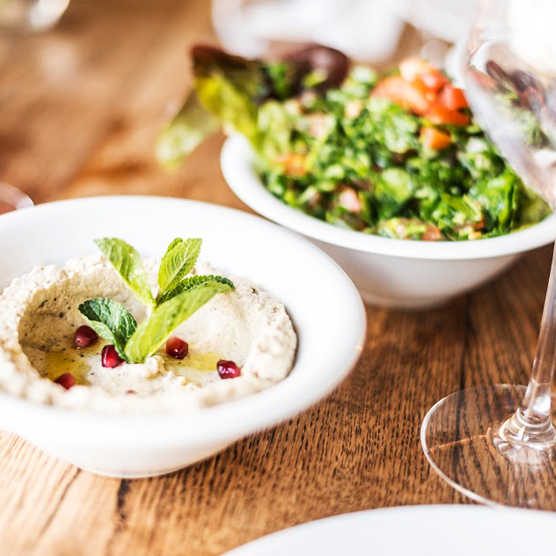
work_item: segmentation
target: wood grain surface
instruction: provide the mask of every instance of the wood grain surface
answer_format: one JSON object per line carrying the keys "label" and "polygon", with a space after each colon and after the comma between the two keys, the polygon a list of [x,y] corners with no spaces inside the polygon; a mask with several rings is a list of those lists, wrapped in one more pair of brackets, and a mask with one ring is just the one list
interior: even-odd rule
{"label": "wood grain surface", "polygon": [[[425,413],[438,399],[465,386],[499,382],[526,383],[534,351],[549,268],[550,248],[528,253],[513,269],[483,288],[432,312],[396,312],[368,307],[369,326],[365,352],[353,373],[330,397],[302,415],[264,433],[249,437],[209,460],[164,477],[140,480],[118,480],[99,477],[57,460],[13,436],[0,433],[0,554],[5,555],[214,555],[271,532],[314,519],[357,510],[409,504],[469,503],[434,475],[421,451],[418,431]],[[218,159],[222,136],[215,136],[199,148],[182,170],[169,175],[158,168],[153,158],[153,142],[158,129],[177,106],[189,86],[185,51],[194,42],[215,40],[210,26],[210,4],[203,0],[177,1],[75,1],[54,31],[30,37],[0,37],[0,178],[25,190],[37,203],[70,197],[125,193],[167,195],[203,200],[248,210],[230,191],[221,177]]]}

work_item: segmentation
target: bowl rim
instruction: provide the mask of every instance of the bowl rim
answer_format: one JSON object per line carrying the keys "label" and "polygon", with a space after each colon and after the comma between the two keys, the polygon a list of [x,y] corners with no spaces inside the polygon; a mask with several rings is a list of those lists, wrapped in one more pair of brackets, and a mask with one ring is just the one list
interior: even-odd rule
{"label": "bowl rim", "polygon": [[403,258],[431,260],[463,260],[493,258],[517,254],[552,243],[556,237],[556,218],[554,214],[548,216],[541,222],[525,229],[501,236],[470,241],[455,242],[451,241],[427,242],[392,239],[341,228],[317,219],[287,205],[271,194],[265,187],[254,169],[255,153],[245,137],[235,134],[226,139],[222,148],[220,160],[222,173],[231,190],[246,204],[258,213],[275,222],[311,238],[333,245],[367,253]]}
{"label": "bowl rim", "polygon": [[[344,284],[344,296],[351,315],[350,324],[343,337],[344,349],[346,354],[343,364],[336,365],[317,379],[316,374],[296,372],[297,358],[287,378],[264,391],[213,406],[193,409],[189,411],[142,415],[132,414],[111,414],[86,410],[80,411],[38,403],[0,391],[0,427],[25,437],[29,436],[18,423],[19,419],[28,420],[33,416],[34,438],[41,430],[51,439],[53,435],[52,428],[60,426],[61,418],[73,435],[82,434],[94,445],[118,449],[127,444],[132,447],[144,444],[147,448],[192,445],[202,446],[217,442],[229,443],[251,433],[277,424],[300,413],[325,397],[348,375],[360,358],[366,338],[366,312],[359,293],[345,272],[327,255],[299,235],[256,216],[236,209],[210,203],[171,197],[121,195],[79,198],[41,204],[23,211],[16,211],[0,216],[0,234],[9,233],[14,226],[26,230],[37,214],[56,218],[65,211],[90,210],[109,202],[111,207],[132,212],[137,205],[144,205],[151,210],[154,205],[163,206],[168,203],[184,207],[184,211],[209,212],[217,219],[245,220],[248,227],[265,234],[273,234],[286,243],[296,242],[312,258],[317,257],[336,280]],[[202,417],[202,425],[193,427],[170,426],[193,415]],[[86,431],[98,433],[84,435]],[[48,450],[46,439],[43,447]]]}

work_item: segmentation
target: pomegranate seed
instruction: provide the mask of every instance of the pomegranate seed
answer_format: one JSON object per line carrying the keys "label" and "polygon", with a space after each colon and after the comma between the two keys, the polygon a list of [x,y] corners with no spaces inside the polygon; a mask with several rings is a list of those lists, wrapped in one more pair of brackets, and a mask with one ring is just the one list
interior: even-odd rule
{"label": "pomegranate seed", "polygon": [[235,362],[227,360],[219,360],[217,363],[217,367],[218,373],[221,379],[226,379],[239,377],[241,373],[241,369],[237,366]]}
{"label": "pomegranate seed", "polygon": [[65,373],[61,375],[54,381],[54,382],[60,385],[66,389],[67,390],[71,389],[75,384],[76,382],[75,377],[70,373]]}
{"label": "pomegranate seed", "polygon": [[167,341],[166,346],[166,353],[170,356],[177,359],[184,359],[188,354],[189,348],[188,343],[176,337],[172,337]]}
{"label": "pomegranate seed", "polygon": [[74,343],[76,347],[80,348],[84,348],[88,347],[94,343],[98,340],[98,334],[90,327],[86,325],[81,325],[76,331],[74,337]]}
{"label": "pomegranate seed", "polygon": [[114,368],[122,364],[124,361],[118,354],[114,345],[106,345],[102,350],[101,356],[102,366],[106,368]]}

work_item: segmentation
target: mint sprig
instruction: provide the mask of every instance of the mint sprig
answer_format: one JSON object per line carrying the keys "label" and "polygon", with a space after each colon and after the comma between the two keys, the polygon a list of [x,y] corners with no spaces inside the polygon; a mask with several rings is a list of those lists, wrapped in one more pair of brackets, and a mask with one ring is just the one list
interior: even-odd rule
{"label": "mint sprig", "polygon": [[154,354],[178,326],[217,294],[234,291],[234,284],[225,277],[211,275],[207,276],[189,275],[196,263],[200,252],[202,239],[194,238],[184,240],[178,237],[169,245],[161,263],[158,275],[159,292],[155,299],[149,285],[149,279],[139,254],[132,246],[117,238],[104,238],[95,241],[99,247],[138,299],[151,311],[149,317],[138,326],[134,318],[120,302],[100,297],[86,301],[79,306],[79,310],[86,321],[99,335],[114,345],[120,356],[127,362],[143,363],[147,357]]}
{"label": "mint sprig", "polygon": [[[154,310],[149,319],[140,324],[136,331],[129,339],[125,349],[126,357],[135,362],[144,362],[146,358],[154,354],[168,338],[174,330],[201,307],[213,298],[216,294],[228,292],[233,290],[233,284],[227,279],[219,277],[201,277],[195,276],[196,283],[184,291],[161,304]],[[200,278],[207,278],[207,280],[197,280]]]}
{"label": "mint sprig", "polygon": [[88,325],[92,328],[103,338],[114,345],[119,355],[128,362],[130,361],[125,352],[125,347],[130,337],[132,337],[137,328],[137,324],[135,319],[122,304],[116,301],[100,297],[99,298],[88,300],[78,306],[78,310],[84,318]]}

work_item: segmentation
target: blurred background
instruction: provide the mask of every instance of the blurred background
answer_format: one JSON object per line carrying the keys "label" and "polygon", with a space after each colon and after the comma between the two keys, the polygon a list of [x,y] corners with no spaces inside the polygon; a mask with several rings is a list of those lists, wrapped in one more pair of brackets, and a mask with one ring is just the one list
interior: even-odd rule
{"label": "blurred background", "polygon": [[[159,129],[176,111],[190,87],[187,51],[195,42],[219,43],[226,49],[245,56],[271,56],[298,43],[319,42],[339,49],[355,60],[371,63],[382,70],[408,54],[420,54],[441,65],[465,32],[474,4],[472,0],[13,0],[11,0],[0,0],[0,181],[14,185],[37,202],[77,196],[122,193],[154,193],[180,196],[186,184],[188,197],[212,201],[211,185],[220,178],[217,154],[211,155],[215,166],[207,167],[208,152],[217,153],[222,139],[218,136],[206,142],[177,173],[169,174],[160,169],[154,159],[154,142]],[[218,199],[243,208],[240,202],[226,191]]]}
{"label": "blurred background", "polygon": [[407,23],[420,33],[422,41],[441,39],[429,46],[430,54],[440,57],[446,48],[440,41],[451,43],[456,42],[465,28],[465,22],[473,12],[474,0],[459,1],[455,0],[213,0],[213,23],[219,39],[224,47],[245,56],[264,56],[275,45],[281,43],[316,42],[337,48],[356,60],[371,62],[382,62],[392,57],[399,48]]}

